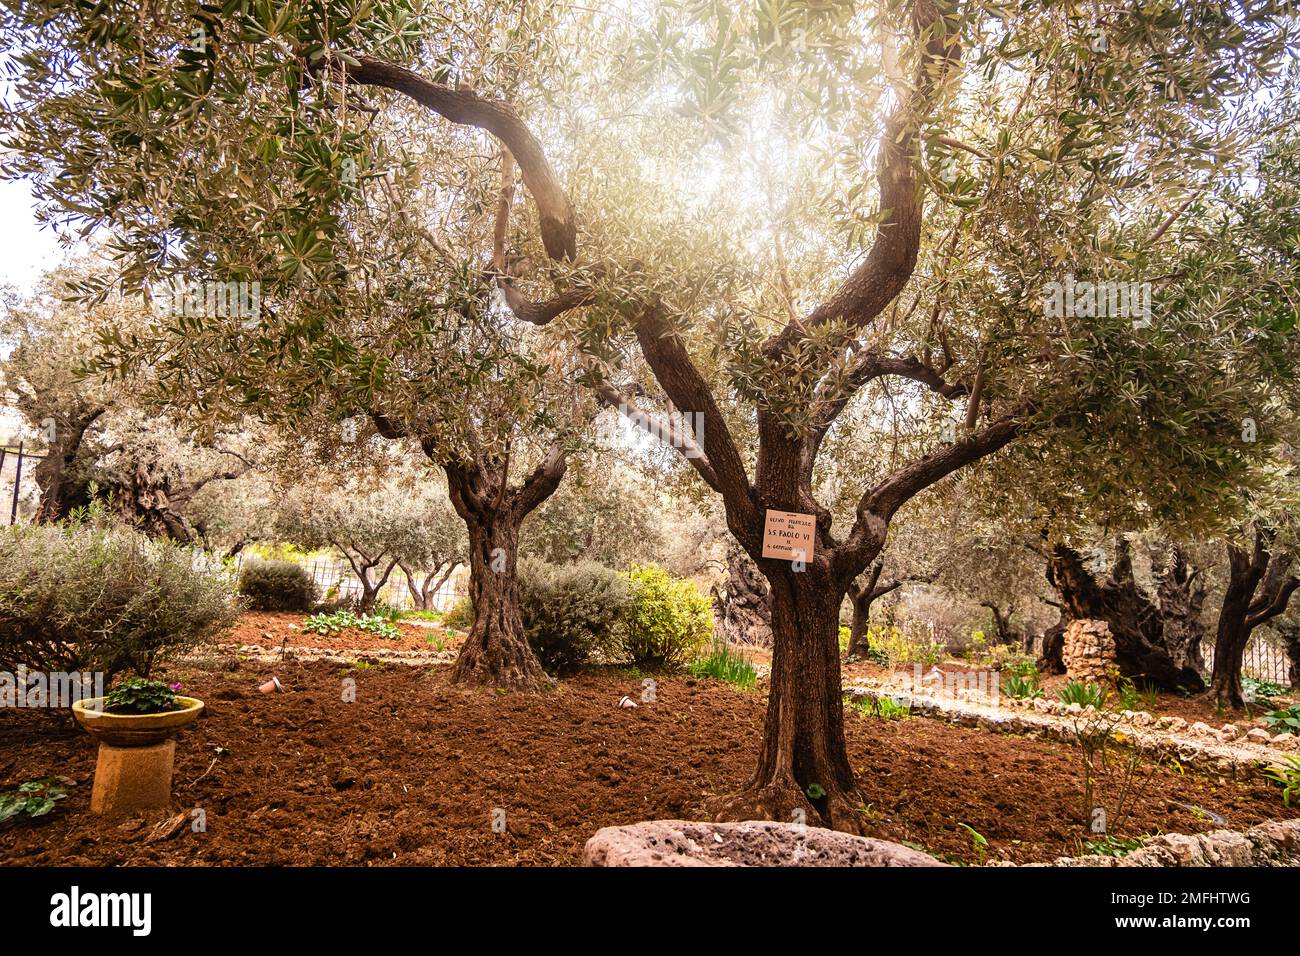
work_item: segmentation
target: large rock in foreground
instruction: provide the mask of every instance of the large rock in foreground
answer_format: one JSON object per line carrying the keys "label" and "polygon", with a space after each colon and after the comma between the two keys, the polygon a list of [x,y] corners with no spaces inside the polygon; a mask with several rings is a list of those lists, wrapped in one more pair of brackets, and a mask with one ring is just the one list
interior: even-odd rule
{"label": "large rock in foreground", "polygon": [[667,866],[832,866],[883,867],[947,866],[929,855],[895,843],[805,825],[759,821],[716,823],[668,820],[602,828],[585,844],[583,865],[606,867]]}

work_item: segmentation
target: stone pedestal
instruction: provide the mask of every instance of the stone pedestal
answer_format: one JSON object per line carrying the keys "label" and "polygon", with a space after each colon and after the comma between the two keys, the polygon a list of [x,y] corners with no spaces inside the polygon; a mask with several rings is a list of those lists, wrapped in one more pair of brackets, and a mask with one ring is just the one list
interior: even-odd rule
{"label": "stone pedestal", "polygon": [[1098,683],[1112,680],[1118,672],[1118,666],[1115,642],[1105,621],[1100,620],[1080,619],[1069,623],[1063,638],[1062,657],[1068,677],[1075,680]]}
{"label": "stone pedestal", "polygon": [[91,812],[106,816],[123,816],[146,810],[167,806],[170,800],[175,748],[175,740],[169,739],[160,743],[143,746],[124,747],[100,743],[91,799]]}

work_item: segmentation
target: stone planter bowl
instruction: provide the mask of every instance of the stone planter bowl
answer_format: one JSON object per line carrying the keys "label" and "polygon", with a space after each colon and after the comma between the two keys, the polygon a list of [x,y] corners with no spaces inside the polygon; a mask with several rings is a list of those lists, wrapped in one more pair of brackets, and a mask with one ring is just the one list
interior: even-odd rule
{"label": "stone planter bowl", "polygon": [[191,723],[199,717],[205,706],[204,702],[196,698],[177,696],[176,701],[181,709],[154,714],[136,715],[106,713],[101,709],[105,698],[93,698],[74,702],[72,709],[75,718],[81,726],[102,743],[117,747],[142,747],[160,743],[172,737],[183,727]]}

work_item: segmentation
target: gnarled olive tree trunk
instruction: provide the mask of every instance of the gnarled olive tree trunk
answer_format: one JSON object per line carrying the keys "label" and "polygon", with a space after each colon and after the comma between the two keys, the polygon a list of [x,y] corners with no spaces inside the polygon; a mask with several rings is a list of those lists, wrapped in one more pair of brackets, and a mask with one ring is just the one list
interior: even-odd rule
{"label": "gnarled olive tree trunk", "polygon": [[762,574],[742,548],[732,540],[728,547],[727,577],[713,589],[713,601],[715,613],[715,633],[728,642],[770,647],[772,642],[772,627],[768,585]]}
{"label": "gnarled olive tree trunk", "polygon": [[1227,545],[1229,577],[1220,611],[1216,634],[1212,675],[1208,695],[1221,705],[1239,709],[1245,705],[1241,677],[1244,653],[1255,628],[1284,612],[1292,594],[1300,587],[1300,578],[1291,572],[1296,555],[1273,547],[1275,533],[1266,529],[1256,529],[1253,549],[1249,551],[1233,542]]}
{"label": "gnarled olive tree trunk", "polygon": [[516,488],[508,484],[508,459],[474,463],[458,462],[444,465],[453,507],[465,522],[469,539],[470,595],[475,619],[454,667],[452,681],[518,691],[538,691],[552,684],[526,639],[520,612],[517,570],[520,530],[523,520],[558,488],[567,467],[565,453],[557,447],[550,451],[545,461]]}
{"label": "gnarled olive tree trunk", "polygon": [[1119,670],[1124,676],[1168,690],[1202,690],[1205,683],[1196,669],[1174,659],[1165,644],[1164,623],[1160,610],[1136,586],[1126,542],[1120,539],[1116,564],[1108,578],[1101,581],[1086,568],[1078,552],[1063,545],[1056,546],[1048,556],[1047,578],[1061,597],[1064,622],[1082,619],[1105,620],[1115,641]]}

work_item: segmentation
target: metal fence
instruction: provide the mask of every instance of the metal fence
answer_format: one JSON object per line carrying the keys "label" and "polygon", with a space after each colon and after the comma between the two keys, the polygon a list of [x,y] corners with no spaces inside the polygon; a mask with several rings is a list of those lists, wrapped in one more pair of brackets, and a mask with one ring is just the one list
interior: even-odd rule
{"label": "metal fence", "polygon": [[[318,559],[299,562],[315,582],[323,599],[360,600],[364,591],[358,577],[345,559]],[[416,607],[405,577],[396,567],[379,594],[379,603],[396,608],[408,610]],[[459,566],[452,574],[431,596],[434,610],[446,611],[465,596],[465,569]],[[240,554],[235,557],[231,566],[232,574],[237,577],[245,561],[256,561],[260,558]]]}
{"label": "metal fence", "polygon": [[33,454],[23,440],[16,444],[6,443],[0,444],[0,516],[0,523],[15,524],[20,516],[20,502],[23,497],[24,481],[31,487],[35,487],[33,470],[38,462],[46,456],[39,454]]}
{"label": "metal fence", "polygon": [[[1289,659],[1283,647],[1266,637],[1257,633],[1250,638],[1243,656],[1242,676],[1274,682],[1287,686],[1289,679]],[[1207,664],[1213,660],[1214,650],[1213,640],[1202,644],[1203,657]]]}

